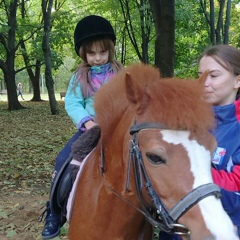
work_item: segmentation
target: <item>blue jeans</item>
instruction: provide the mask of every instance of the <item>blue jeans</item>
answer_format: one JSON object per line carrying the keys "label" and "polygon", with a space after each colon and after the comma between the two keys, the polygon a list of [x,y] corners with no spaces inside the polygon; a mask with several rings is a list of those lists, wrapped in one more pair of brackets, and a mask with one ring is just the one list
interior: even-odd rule
{"label": "blue jeans", "polygon": [[70,156],[72,148],[72,144],[80,137],[78,136],[81,136],[83,132],[80,129],[68,142],[60,152],[56,159],[56,162],[54,172],[57,173],[61,168],[65,162]]}

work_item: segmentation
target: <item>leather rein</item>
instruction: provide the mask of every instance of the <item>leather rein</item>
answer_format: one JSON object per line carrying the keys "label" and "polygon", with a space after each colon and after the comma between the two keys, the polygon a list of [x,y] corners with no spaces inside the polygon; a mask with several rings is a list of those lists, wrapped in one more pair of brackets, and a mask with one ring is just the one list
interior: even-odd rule
{"label": "leather rein", "polygon": [[[126,189],[129,190],[131,170],[133,164],[134,169],[136,186],[139,199],[146,218],[152,225],[166,232],[170,232],[175,234],[184,235],[188,235],[190,234],[187,228],[183,225],[177,223],[178,219],[183,215],[191,208],[203,199],[209,196],[213,195],[220,199],[220,188],[216,184],[212,183],[205,184],[198,187],[194,189],[190,192],[182,199],[170,210],[167,209],[158,195],[152,184],[144,163],[141,150],[139,149],[138,132],[144,129],[165,129],[164,125],[159,123],[149,122],[145,122],[147,123],[137,124],[135,123],[130,129],[130,133],[133,137],[131,141],[130,152],[130,159],[128,169],[128,175]],[[143,188],[146,187],[151,198],[152,199],[153,207],[151,208],[148,207],[143,193]]]}

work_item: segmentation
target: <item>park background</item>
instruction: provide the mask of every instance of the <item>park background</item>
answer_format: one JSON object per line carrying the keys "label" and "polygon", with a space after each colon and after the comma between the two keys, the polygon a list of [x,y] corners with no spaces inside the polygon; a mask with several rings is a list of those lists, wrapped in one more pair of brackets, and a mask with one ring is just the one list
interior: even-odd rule
{"label": "park background", "polygon": [[[79,64],[80,60],[75,53],[73,42],[73,33],[76,23],[82,18],[90,14],[100,15],[110,20],[113,25],[117,36],[116,49],[116,58],[126,66],[135,62],[142,62],[157,66],[161,71],[163,76],[177,76],[183,78],[197,78],[198,59],[201,52],[209,45],[224,44],[240,47],[240,0],[106,0],[102,1],[88,0],[3,0],[0,4],[0,92],[4,93],[0,98],[0,164],[1,168],[0,179],[0,239],[41,239],[41,232],[43,223],[38,223],[37,219],[40,214],[49,194],[51,176],[57,154],[76,130],[64,109],[64,102],[59,93],[66,91],[70,76]],[[17,97],[16,87],[19,82],[23,83],[23,91],[24,101]],[[67,225],[61,235],[58,239],[67,239]]]}

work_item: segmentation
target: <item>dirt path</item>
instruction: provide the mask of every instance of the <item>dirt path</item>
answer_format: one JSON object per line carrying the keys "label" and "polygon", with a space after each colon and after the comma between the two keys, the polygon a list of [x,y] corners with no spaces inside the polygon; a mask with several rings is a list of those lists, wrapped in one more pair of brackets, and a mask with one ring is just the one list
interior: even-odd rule
{"label": "dirt path", "polygon": [[10,237],[12,239],[27,239],[25,240],[34,239],[41,239],[41,231],[43,224],[38,222],[37,220],[41,212],[40,208],[45,200],[45,197],[39,196],[20,196],[22,195],[16,196],[12,196],[1,196],[0,207],[1,205],[1,220],[0,239],[10,239],[6,237]]}
{"label": "dirt path", "polygon": [[[38,218],[44,209],[45,202],[47,201],[48,197],[46,194],[44,195],[31,192],[25,192],[24,194],[21,192],[15,192],[5,195],[1,193],[0,206],[0,240],[7,240],[11,239],[18,240],[41,240],[41,233],[43,226],[44,222],[38,222]],[[55,240],[60,239],[68,239],[65,232],[65,236],[55,238]]]}

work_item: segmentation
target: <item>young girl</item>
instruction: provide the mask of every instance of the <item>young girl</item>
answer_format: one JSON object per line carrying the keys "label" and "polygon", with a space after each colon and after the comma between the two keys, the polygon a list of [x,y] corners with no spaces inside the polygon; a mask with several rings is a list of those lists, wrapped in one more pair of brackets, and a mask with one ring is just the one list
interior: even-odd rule
{"label": "young girl", "polygon": [[[213,109],[216,119],[216,129],[212,129],[212,134],[217,138],[218,146],[213,156],[212,162],[214,167],[212,168],[213,178],[214,182],[220,186],[222,195],[221,199],[223,207],[228,214],[238,231],[238,235],[240,238],[240,100],[239,96],[240,82],[240,50],[227,45],[218,45],[207,48],[200,57],[199,68],[199,75],[201,76],[204,72],[209,71],[209,73],[205,82],[205,93],[204,98],[213,105]],[[177,240],[182,238],[176,235],[171,235],[161,232],[159,238],[161,240]]]}
{"label": "young girl", "polygon": [[[114,59],[115,53],[115,48],[116,36],[112,26],[109,21],[102,17],[94,15],[91,15],[79,21],[75,29],[74,36],[75,49],[77,54],[83,61],[71,78],[65,98],[65,109],[72,120],[79,130],[70,140],[58,155],[53,176],[52,187],[58,173],[62,167],[69,158],[71,151],[72,144],[78,139],[81,134],[96,125],[94,117],[95,116],[94,103],[94,94],[102,85],[110,80],[114,74],[123,68],[122,64]],[[43,239],[50,239],[56,237],[60,232],[60,228],[64,223],[61,219],[60,215],[55,213],[51,208],[51,204],[47,204],[47,213],[46,222],[42,234]]]}

